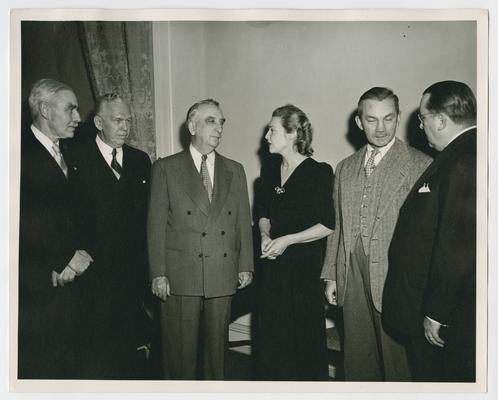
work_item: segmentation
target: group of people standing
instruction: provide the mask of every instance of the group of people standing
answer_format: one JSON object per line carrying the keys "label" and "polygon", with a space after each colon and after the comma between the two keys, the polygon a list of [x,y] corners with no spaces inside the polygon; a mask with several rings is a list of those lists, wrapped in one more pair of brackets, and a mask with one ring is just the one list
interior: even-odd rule
{"label": "group of people standing", "polygon": [[257,312],[253,319],[256,347],[254,356],[256,377],[262,380],[328,380],[328,366],[323,297],[344,310],[343,344],[345,380],[358,381],[475,381],[475,329],[476,101],[467,85],[453,81],[438,82],[424,91],[418,116],[431,146],[441,153],[433,160],[394,137],[400,120],[398,97],[388,88],[373,87],[359,98],[356,122],[369,143],[337,165],[335,176],[330,165],[313,160],[311,123],[304,112],[290,103],[273,111],[266,136],[270,153],[280,155],[261,167],[261,182],[254,213],[261,237],[261,248],[254,251],[246,176],[242,165],[217,153],[225,120],[219,103],[211,99],[199,101],[188,110],[186,121],[192,142],[184,151],[156,161],[151,168],[147,154],[126,145],[132,116],[129,105],[116,94],[103,95],[97,102],[94,120],[97,135],[87,140],[71,139],[80,120],[76,96],[70,86],[46,78],[34,83],[29,99],[33,123],[22,139],[19,274],[18,377],[22,379],[143,379],[138,369],[137,350],[149,351],[142,319],[155,314],[151,294],[158,300],[162,367],[165,379],[224,379],[232,295],[253,282],[255,252],[260,258],[257,280]]}

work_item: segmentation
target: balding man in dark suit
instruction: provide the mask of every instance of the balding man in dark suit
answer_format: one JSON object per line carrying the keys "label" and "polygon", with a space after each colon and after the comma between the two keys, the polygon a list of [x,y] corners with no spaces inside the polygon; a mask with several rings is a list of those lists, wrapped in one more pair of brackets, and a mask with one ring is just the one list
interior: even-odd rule
{"label": "balding man in dark suit", "polygon": [[71,150],[79,212],[86,234],[86,245],[95,260],[94,265],[77,283],[79,291],[78,298],[80,318],[80,379],[137,379],[143,377],[139,362],[137,348],[144,344],[143,305],[147,279],[147,264],[145,234],[146,214],[150,174],[150,159],[146,153],[125,144],[132,121],[132,113],[128,104],[118,94],[110,93],[98,98],[94,122],[98,132],[95,138],[75,144]]}

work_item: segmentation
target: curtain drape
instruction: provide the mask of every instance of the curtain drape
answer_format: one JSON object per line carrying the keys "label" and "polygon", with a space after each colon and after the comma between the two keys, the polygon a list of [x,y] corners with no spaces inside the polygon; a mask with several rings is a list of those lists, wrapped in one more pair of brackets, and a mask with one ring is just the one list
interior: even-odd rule
{"label": "curtain drape", "polygon": [[152,22],[114,22],[92,21],[90,22],[79,22],[79,34],[88,71],[93,91],[96,97],[110,92],[117,92],[131,105],[134,117],[127,143],[148,153],[151,159],[155,161],[156,155],[154,113],[154,96],[152,38]]}

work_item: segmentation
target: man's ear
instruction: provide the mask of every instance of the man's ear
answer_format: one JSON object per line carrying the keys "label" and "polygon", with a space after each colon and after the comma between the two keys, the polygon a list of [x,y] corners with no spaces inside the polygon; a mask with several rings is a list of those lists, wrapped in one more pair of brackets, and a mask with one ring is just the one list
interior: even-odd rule
{"label": "man's ear", "polygon": [[195,135],[196,131],[195,133],[195,125],[194,121],[189,121],[187,126],[189,131],[192,136]]}
{"label": "man's ear", "polygon": [[355,117],[355,121],[359,129],[363,131],[364,130],[363,127],[360,117],[357,114]]}
{"label": "man's ear", "polygon": [[445,129],[448,123],[448,117],[444,114],[440,113],[435,116],[437,123],[437,129],[440,130],[440,131]]}
{"label": "man's ear", "polygon": [[95,115],[93,120],[96,127],[99,131],[101,131],[103,130],[103,126],[102,117],[98,116],[100,115]]}
{"label": "man's ear", "polygon": [[46,101],[41,101],[39,104],[39,115],[43,117],[42,118],[46,119],[50,119],[49,118],[50,107]]}

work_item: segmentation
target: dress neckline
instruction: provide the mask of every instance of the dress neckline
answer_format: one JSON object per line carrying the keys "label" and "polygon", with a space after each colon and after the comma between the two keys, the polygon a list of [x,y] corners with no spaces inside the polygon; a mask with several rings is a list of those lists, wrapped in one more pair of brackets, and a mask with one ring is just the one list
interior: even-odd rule
{"label": "dress neckline", "polygon": [[306,157],[295,167],[289,175],[284,183],[282,183],[282,179],[281,162],[278,169],[279,175],[279,186],[283,188],[283,187],[287,186],[287,184],[292,178],[295,174],[298,169],[308,160],[312,158],[310,157]]}

